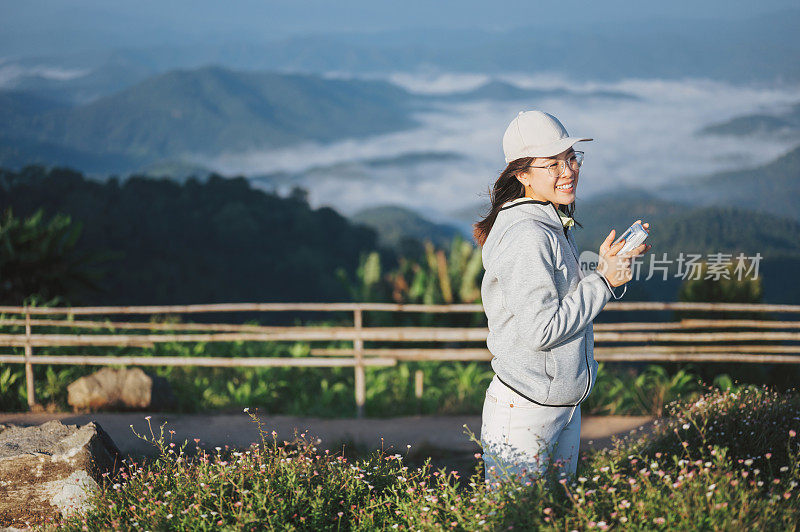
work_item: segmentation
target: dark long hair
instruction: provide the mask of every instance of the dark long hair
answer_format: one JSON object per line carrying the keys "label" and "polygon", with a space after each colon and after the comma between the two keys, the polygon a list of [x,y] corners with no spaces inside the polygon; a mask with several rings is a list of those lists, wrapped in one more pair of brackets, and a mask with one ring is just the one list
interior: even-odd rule
{"label": "dark long hair", "polygon": [[[478,245],[482,246],[487,238],[501,207],[505,202],[520,198],[525,196],[525,186],[516,178],[516,174],[523,172],[534,161],[534,157],[523,157],[510,162],[495,182],[493,189],[489,189],[490,209],[488,213],[484,218],[473,225],[473,236]],[[575,202],[568,205],[560,205],[559,210],[572,217],[575,210]],[[575,220],[576,226],[583,226]]]}

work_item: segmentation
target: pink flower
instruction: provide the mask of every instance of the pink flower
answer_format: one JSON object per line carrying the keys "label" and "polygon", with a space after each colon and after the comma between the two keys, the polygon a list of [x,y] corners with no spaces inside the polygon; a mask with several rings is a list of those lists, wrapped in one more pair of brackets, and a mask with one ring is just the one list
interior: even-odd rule
{"label": "pink flower", "polygon": [[790,429],[789,432],[789,436],[793,438],[796,436],[796,431],[792,429]]}

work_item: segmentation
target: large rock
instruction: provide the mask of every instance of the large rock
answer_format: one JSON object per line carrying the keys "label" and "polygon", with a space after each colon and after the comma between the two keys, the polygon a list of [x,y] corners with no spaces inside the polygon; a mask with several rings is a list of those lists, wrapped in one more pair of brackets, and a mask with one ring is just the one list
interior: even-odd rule
{"label": "large rock", "polygon": [[55,420],[37,426],[27,427],[11,426],[0,432],[0,526],[16,526],[40,523],[46,518],[69,514],[87,509],[91,492],[103,481],[103,473],[113,475],[121,464],[121,456],[117,447],[105,431],[98,424],[90,423],[82,426],[65,425]]}
{"label": "large rock", "polygon": [[76,410],[129,409],[144,409],[159,410],[170,407],[174,404],[175,399],[166,380],[160,377],[150,376],[139,368],[120,369],[104,368],[92,374],[78,379],[67,387],[68,393],[68,403]]}

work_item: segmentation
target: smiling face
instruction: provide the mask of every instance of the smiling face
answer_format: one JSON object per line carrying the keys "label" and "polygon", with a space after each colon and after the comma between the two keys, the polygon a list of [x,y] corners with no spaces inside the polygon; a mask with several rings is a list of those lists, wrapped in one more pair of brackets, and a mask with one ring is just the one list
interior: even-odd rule
{"label": "smiling face", "polygon": [[[517,174],[517,178],[525,187],[525,195],[530,198],[552,202],[557,206],[562,205],[568,205],[575,201],[575,193],[578,183],[579,172],[567,164],[559,177],[553,179],[547,168],[529,168],[524,172]],[[530,166],[544,167],[554,164],[557,160],[566,161],[575,152],[571,147],[556,156],[545,158],[535,158]]]}

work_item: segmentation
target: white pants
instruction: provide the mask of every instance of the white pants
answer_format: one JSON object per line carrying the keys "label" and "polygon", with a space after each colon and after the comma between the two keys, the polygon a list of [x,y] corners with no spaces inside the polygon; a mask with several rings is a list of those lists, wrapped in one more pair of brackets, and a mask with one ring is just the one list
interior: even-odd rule
{"label": "white pants", "polygon": [[540,406],[526,399],[506,386],[495,375],[487,390],[482,415],[481,439],[486,481],[491,489],[500,478],[512,479],[523,484],[543,474],[549,466],[555,467],[557,475],[575,475],[577,466],[580,437],[580,406],[558,407]]}

